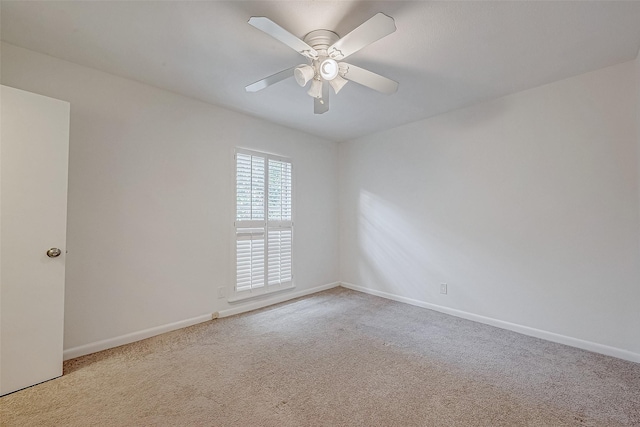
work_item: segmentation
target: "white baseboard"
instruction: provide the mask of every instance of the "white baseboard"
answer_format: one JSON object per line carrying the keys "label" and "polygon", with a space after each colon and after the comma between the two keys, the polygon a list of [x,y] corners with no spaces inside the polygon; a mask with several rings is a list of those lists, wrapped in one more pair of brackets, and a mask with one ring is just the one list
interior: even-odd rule
{"label": "white baseboard", "polygon": [[240,305],[229,309],[219,311],[219,317],[227,317],[233,315],[255,310],[271,305],[276,304],[300,297],[326,290],[340,286],[340,282],[335,282],[324,285],[302,290],[290,292],[273,294],[275,295],[268,298],[265,294],[265,298],[257,300],[252,299],[249,303]]}
{"label": "white baseboard", "polygon": [[454,316],[505,329],[542,339],[602,354],[638,363],[640,363],[640,354],[614,347],[554,333],[500,320],[479,315],[426,302],[396,295],[381,291],[371,289],[345,282],[340,282],[342,287],[369,294],[404,303],[433,310]]}
{"label": "white baseboard", "polygon": [[214,319],[220,317],[225,317],[261,308],[289,300],[340,286],[339,282],[332,283],[294,292],[278,293],[268,298],[253,300],[247,304],[241,304],[233,308],[172,323],[151,328],[104,340],[63,350],[63,360],[67,360],[131,343],[158,335],[164,333],[183,328]]}
{"label": "white baseboard", "polygon": [[213,313],[192,318],[172,323],[151,328],[100,341],[64,350],[63,355],[63,360],[67,360],[130,343],[148,338],[164,333],[183,328],[214,319],[218,317],[218,313]]}

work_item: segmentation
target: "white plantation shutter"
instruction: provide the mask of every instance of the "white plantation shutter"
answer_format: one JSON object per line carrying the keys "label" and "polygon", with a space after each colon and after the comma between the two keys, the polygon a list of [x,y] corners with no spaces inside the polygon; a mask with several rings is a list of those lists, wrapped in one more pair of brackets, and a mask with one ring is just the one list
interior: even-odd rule
{"label": "white plantation shutter", "polygon": [[287,228],[282,228],[278,229],[270,228],[268,232],[268,286],[283,285],[291,282],[292,276],[291,267],[292,269],[291,260],[292,232],[291,227]]}
{"label": "white plantation shutter", "polygon": [[236,153],[236,196],[237,200],[236,209],[236,222],[252,221],[253,220],[264,221],[265,169],[265,158],[243,153]]}
{"label": "white plantation shutter", "polygon": [[283,285],[291,284],[292,232],[292,213],[291,162],[272,159],[268,159],[268,173],[269,177],[268,196],[268,286]]}
{"label": "white plantation shutter", "polygon": [[239,292],[255,290],[264,286],[264,271],[265,267],[264,258],[266,225],[265,220],[265,158],[248,153],[238,152],[236,156],[236,219],[235,223],[236,231],[236,285],[235,290]]}
{"label": "white plantation shutter", "polygon": [[264,256],[265,242],[264,229],[240,229],[236,231],[236,291],[250,291],[264,286]]}
{"label": "white plantation shutter", "polygon": [[291,210],[292,206],[291,195],[291,163],[287,162],[268,159],[269,179],[268,221],[286,221],[291,222]]}
{"label": "white plantation shutter", "polygon": [[247,296],[293,286],[292,275],[292,241],[293,233],[292,210],[292,165],[290,160],[267,154],[238,149],[236,153],[236,217],[235,222],[236,244],[236,275],[235,296]]}

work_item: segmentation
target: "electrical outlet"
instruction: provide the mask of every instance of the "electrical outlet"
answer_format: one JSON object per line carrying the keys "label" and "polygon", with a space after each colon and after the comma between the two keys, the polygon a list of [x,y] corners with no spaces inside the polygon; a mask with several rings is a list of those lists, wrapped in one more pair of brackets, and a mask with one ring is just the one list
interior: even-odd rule
{"label": "electrical outlet", "polygon": [[447,284],[445,283],[441,283],[440,286],[440,293],[443,294],[447,294]]}
{"label": "electrical outlet", "polygon": [[225,298],[226,294],[226,288],[224,287],[219,287],[218,290],[218,298],[220,299]]}

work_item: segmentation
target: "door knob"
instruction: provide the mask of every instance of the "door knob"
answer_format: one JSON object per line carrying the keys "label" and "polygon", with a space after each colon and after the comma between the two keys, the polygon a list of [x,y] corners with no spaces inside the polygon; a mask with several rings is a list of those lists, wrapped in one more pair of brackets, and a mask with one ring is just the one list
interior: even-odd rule
{"label": "door knob", "polygon": [[48,257],[53,258],[57,257],[61,254],[61,250],[57,248],[50,248],[46,253]]}

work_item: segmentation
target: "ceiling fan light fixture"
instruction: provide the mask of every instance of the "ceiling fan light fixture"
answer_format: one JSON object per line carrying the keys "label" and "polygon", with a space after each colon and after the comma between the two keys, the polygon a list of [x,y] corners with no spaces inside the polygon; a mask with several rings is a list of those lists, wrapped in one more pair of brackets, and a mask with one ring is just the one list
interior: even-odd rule
{"label": "ceiling fan light fixture", "polygon": [[329,58],[324,60],[320,66],[320,73],[323,79],[328,80],[326,81],[331,81],[338,76],[339,67],[337,62],[333,59]]}
{"label": "ceiling fan light fixture", "polygon": [[302,64],[294,69],[294,76],[297,83],[303,88],[309,81],[313,79],[315,75],[315,69],[311,66],[306,64]]}
{"label": "ceiling fan light fixture", "polygon": [[336,95],[342,88],[349,81],[345,79],[338,75],[334,79],[329,81],[329,83],[333,89]]}
{"label": "ceiling fan light fixture", "polygon": [[308,92],[307,92],[309,96],[316,98],[322,98],[322,81],[317,79],[313,79],[310,88]]}

